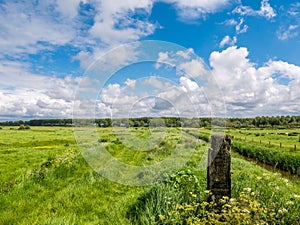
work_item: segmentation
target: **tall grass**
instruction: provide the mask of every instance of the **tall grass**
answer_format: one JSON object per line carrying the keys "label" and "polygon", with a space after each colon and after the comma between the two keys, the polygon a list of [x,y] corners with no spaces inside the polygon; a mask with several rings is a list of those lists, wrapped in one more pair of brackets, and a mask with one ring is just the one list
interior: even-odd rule
{"label": "tall grass", "polygon": [[300,155],[292,151],[283,150],[279,148],[270,148],[259,145],[234,140],[232,144],[233,149],[240,154],[259,161],[266,164],[273,166],[276,165],[276,167],[283,170],[288,171],[294,174],[295,174],[297,170],[300,166]]}
{"label": "tall grass", "polygon": [[[129,152],[117,138],[110,129],[99,129],[100,138],[106,139],[107,146],[111,145],[111,151],[122,160],[138,165],[145,163],[158,162],[167,156],[169,147],[178,144],[181,150],[195,148],[194,154],[183,169],[174,173],[166,175],[167,179],[151,186],[139,187],[126,186],[110,181],[96,173],[86,162],[75,145],[75,141],[69,128],[58,130],[54,128],[33,128],[24,131],[10,130],[5,128],[0,131],[2,135],[0,139],[0,169],[10,175],[1,178],[0,187],[0,224],[144,224],[188,224],[188,220],[195,223],[203,218],[198,216],[210,213],[204,205],[206,201],[206,175],[205,166],[199,164],[208,147],[206,143],[192,142],[196,140],[190,136],[182,137],[180,133],[171,131],[166,135],[170,136],[151,151],[140,151],[141,157],[132,158],[133,154]],[[243,216],[241,210],[255,210],[245,206],[240,196],[246,195],[245,199],[251,203],[259,204],[259,209],[255,211],[261,220],[275,224],[299,224],[300,192],[300,182],[293,182],[266,171],[249,162],[232,156],[232,194],[233,198],[232,207],[236,209],[240,209],[240,213],[229,215],[234,216]],[[143,135],[141,130],[134,131],[138,137],[147,138],[148,133]],[[211,214],[211,219],[217,220],[219,213]],[[57,146],[54,148],[45,148],[45,146]],[[233,211],[227,210],[225,216]],[[12,163],[17,158],[19,162]],[[275,220],[269,220],[272,215]]]}
{"label": "tall grass", "polygon": [[[206,202],[209,192],[205,191],[205,186],[203,179],[205,172],[196,175],[192,173],[185,174],[186,169],[174,175],[177,179],[171,179],[166,182],[158,184],[141,196],[129,209],[128,216],[133,224],[300,224],[300,218],[299,212],[300,206],[300,188],[299,183],[294,183],[282,177],[278,174],[271,173],[255,166],[251,163],[237,158],[233,158],[232,199],[224,198],[221,202],[221,209],[215,206],[215,202]],[[197,187],[195,188],[185,188],[187,187]],[[199,183],[198,175],[200,179]],[[180,178],[185,177],[185,179]]]}

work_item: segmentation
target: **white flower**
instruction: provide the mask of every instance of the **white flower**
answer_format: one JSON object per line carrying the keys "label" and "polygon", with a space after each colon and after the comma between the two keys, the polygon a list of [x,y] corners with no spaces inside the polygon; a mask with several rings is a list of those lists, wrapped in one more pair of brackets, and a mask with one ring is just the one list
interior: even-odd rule
{"label": "white flower", "polygon": [[251,188],[246,188],[242,189],[246,192],[250,192],[249,193],[251,192]]}
{"label": "white flower", "polygon": [[279,209],[278,212],[278,213],[283,214],[288,212],[288,210],[284,208],[283,209]]}
{"label": "white flower", "polygon": [[300,199],[300,195],[294,194],[294,198]]}
{"label": "white flower", "polygon": [[229,208],[233,207],[232,206],[228,204],[224,205]]}
{"label": "white flower", "polygon": [[243,209],[242,212],[245,213],[251,214],[250,213],[250,211],[246,209]]}
{"label": "white flower", "polygon": [[294,205],[294,202],[290,201],[288,201],[287,200],[286,205]]}

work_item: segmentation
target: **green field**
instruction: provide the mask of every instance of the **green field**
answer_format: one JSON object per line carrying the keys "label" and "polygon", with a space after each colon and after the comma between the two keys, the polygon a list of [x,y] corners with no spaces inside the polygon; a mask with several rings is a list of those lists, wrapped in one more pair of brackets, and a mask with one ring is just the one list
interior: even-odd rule
{"label": "green field", "polygon": [[[232,141],[232,148],[235,152],[259,163],[263,163],[267,167],[272,167],[273,170],[278,169],[296,176],[300,176],[300,151],[299,146],[300,146],[298,129],[261,129],[253,128],[251,129],[231,129],[215,130],[214,132],[230,134]],[[185,128],[184,131],[195,137],[209,142],[211,131],[207,129]]]}
{"label": "green field", "polygon": [[300,151],[300,138],[299,129],[232,129],[227,132],[235,137],[235,138],[245,140],[248,142],[254,142],[254,143],[272,147],[280,147],[280,143],[281,143],[281,147],[284,151],[284,149],[290,150],[294,150],[295,144],[296,146],[296,151],[298,147],[299,153]]}
{"label": "green field", "polygon": [[[219,224],[238,224],[238,221],[245,224],[300,224],[300,180],[289,180],[259,167],[253,162],[247,162],[234,152],[232,156],[232,199],[224,201],[223,211],[218,213],[206,203],[206,168],[205,159],[208,143],[200,142],[190,134],[199,131],[191,130],[187,134],[176,128],[150,130],[146,128],[120,128],[112,130],[111,128],[97,128],[98,137],[92,137],[99,145],[103,145],[110,154],[120,161],[133,166],[146,166],[160,162],[168,158],[176,151],[181,153],[178,160],[189,148],[193,153],[186,165],[179,171],[162,175],[167,179],[148,186],[130,186],[111,181],[97,174],[84,159],[76,143],[72,128],[58,127],[33,127],[27,130],[21,130],[11,127],[3,127],[0,132],[0,224]],[[259,130],[251,130],[251,135],[245,130],[235,130],[230,133],[236,137],[245,134],[254,138],[259,137],[255,134],[263,132]],[[287,145],[292,145],[299,140],[294,135],[291,140],[280,134],[278,140]]]}

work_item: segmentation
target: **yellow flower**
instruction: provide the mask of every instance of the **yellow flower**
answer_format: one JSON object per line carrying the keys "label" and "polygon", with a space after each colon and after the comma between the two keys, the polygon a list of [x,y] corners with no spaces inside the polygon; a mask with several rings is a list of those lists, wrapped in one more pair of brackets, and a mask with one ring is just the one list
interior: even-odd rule
{"label": "yellow flower", "polygon": [[159,220],[164,220],[166,218],[162,215],[159,215]]}

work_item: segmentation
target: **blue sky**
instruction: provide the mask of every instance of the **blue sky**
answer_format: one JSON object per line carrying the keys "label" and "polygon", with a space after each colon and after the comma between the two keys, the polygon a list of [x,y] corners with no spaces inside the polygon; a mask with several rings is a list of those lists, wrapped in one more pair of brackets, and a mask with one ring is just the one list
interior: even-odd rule
{"label": "blue sky", "polygon": [[[252,117],[260,115],[299,115],[300,99],[300,3],[296,1],[262,0],[253,1],[229,0],[136,0],[111,1],[101,0],[11,1],[1,0],[0,5],[0,121],[37,118],[71,118],[75,107],[78,116],[83,116],[90,107],[100,116],[105,117],[109,116],[124,117],[135,114],[136,116],[155,115],[211,116],[220,115],[231,117]],[[151,63],[140,63],[137,49],[131,43],[147,40],[153,40],[170,42],[181,46],[173,48],[173,53],[165,51],[173,46],[163,47],[161,52],[157,50]],[[103,58],[118,72],[112,70],[109,79],[104,79],[99,63]],[[213,110],[214,105],[218,105],[210,95],[209,90],[217,90],[218,99],[223,101],[222,109]],[[209,86],[200,81],[198,73],[205,73]],[[160,102],[167,102],[165,109],[160,106],[160,112],[153,110]],[[91,92],[83,94],[87,99],[82,99],[83,89]],[[169,66],[158,66],[159,62]],[[212,76],[215,82],[209,82]]]}

